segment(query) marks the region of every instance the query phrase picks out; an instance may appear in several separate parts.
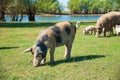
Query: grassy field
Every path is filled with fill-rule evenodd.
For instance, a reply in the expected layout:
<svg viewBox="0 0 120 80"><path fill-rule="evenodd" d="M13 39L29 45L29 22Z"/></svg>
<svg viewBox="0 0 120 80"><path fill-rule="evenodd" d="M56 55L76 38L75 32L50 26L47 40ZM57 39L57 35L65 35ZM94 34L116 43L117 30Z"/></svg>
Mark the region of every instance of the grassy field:
<svg viewBox="0 0 120 80"><path fill-rule="evenodd" d="M30 22L32 23L0 23L0 80L120 80L120 38L119 36L105 37L97 38L93 35L87 35L87 36L82 34L82 29L87 26L90 25L95 25L95 22L82 22L81 27L77 29L75 40L73 44L72 53L71 51L72 56L71 60L67 61L65 59L63 56L64 54L64 46L56 48L55 53L55 63L50 65L49 60L49 51L48 51L46 64L38 67L33 67L32 65L32 61L33 57L30 53L22 54L21 52L30 47L34 44L37 37L40 31L40 30L44 29L48 26L55 24L53 23L34 23Z"/></svg>

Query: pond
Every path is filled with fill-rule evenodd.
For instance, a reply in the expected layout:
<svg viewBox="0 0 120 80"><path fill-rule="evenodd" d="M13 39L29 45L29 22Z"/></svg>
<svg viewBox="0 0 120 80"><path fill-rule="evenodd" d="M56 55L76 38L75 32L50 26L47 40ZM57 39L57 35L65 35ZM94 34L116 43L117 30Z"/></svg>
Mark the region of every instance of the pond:
<svg viewBox="0 0 120 80"><path fill-rule="evenodd" d="M42 16L36 15L35 18L36 21L39 22L47 22L60 21L70 21L71 20L72 21L85 20L83 21L88 20L86 21L90 20L88 21L92 20L96 20L101 16L99 15L78 15L80 16L76 15L78 16L66 15L62 15L48 16ZM5 16L6 22L10 22L11 21L11 17L7 15ZM28 17L26 14L23 18L22 22L28 22ZM17 17L20 18L20 17L21 16Z"/></svg>

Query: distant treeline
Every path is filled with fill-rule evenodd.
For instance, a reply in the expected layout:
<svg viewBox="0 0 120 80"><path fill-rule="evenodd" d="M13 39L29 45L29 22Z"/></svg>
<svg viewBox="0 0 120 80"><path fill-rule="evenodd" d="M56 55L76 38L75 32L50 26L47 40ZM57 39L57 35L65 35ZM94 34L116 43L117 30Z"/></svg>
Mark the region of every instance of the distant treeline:
<svg viewBox="0 0 120 80"><path fill-rule="evenodd" d="M11 15L12 21L18 21L22 21L23 17L24 14L28 16L28 20L31 21L35 21L35 15L38 14L62 14L60 13L65 14L63 13L62 13L64 9L64 6L61 4L60 4L58 0L0 0L0 21L5 21L5 15L7 14ZM104 13L112 11L120 11L120 0L69 0L68 4L68 8L70 11L69 15L70 14L97 14ZM21 15L21 18L18 20L18 15Z"/></svg>
<svg viewBox="0 0 120 80"><path fill-rule="evenodd" d="M69 0L68 4L68 8L70 9L72 14L89 14L87 13L92 14L99 14L103 13L101 14L106 13L112 11L120 11L120 0Z"/></svg>

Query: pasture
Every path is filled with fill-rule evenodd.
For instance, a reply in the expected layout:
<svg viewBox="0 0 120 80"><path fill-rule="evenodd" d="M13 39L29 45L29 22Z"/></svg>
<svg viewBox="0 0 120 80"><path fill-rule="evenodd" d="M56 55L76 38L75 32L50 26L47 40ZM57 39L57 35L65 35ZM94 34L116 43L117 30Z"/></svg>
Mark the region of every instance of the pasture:
<svg viewBox="0 0 120 80"><path fill-rule="evenodd" d="M38 67L33 67L32 64L33 55L30 53L23 54L22 51L32 46L35 42L38 35L40 31L48 27L49 26L54 24L54 22L52 23L45 23L31 22L29 23L0 23L0 80L120 80L120 37L118 36L106 37L96 38L95 35L85 35L82 33L82 29L87 26L90 25L95 25L95 22L83 22L81 23L81 27L77 28L76 36L73 44L71 56L73 57L70 60L66 61L64 57L64 46L58 47L56 48L55 53L55 63L50 65L49 60L49 49L48 51L46 64L42 65Z"/></svg>

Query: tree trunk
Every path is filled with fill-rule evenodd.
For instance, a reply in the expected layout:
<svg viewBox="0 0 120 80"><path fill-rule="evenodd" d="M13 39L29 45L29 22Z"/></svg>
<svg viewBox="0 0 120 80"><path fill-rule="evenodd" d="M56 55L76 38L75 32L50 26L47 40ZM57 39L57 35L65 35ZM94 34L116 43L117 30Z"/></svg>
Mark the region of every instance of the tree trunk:
<svg viewBox="0 0 120 80"><path fill-rule="evenodd" d="M18 21L18 13L15 18L15 21Z"/></svg>
<svg viewBox="0 0 120 80"><path fill-rule="evenodd" d="M12 15L12 20L10 21L15 21L15 14Z"/></svg>
<svg viewBox="0 0 120 80"><path fill-rule="evenodd" d="M0 11L0 21L5 21L5 12L4 11Z"/></svg>
<svg viewBox="0 0 120 80"><path fill-rule="evenodd" d="M21 22L23 18L23 14L21 12L21 17L19 21Z"/></svg>
<svg viewBox="0 0 120 80"><path fill-rule="evenodd" d="M28 20L31 21L35 21L35 13L31 11L31 8L28 13Z"/></svg>

